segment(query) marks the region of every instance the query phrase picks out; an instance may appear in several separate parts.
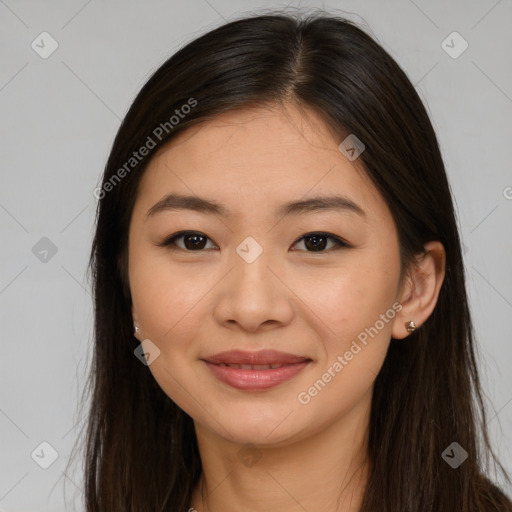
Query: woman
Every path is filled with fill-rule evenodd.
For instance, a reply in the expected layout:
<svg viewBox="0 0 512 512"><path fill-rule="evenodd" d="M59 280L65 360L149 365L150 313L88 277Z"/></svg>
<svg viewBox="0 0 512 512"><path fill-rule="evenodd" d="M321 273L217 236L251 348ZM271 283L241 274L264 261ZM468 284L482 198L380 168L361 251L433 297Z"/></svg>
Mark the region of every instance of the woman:
<svg viewBox="0 0 512 512"><path fill-rule="evenodd" d="M95 352L90 378L92 397L86 443L86 502L88 511L200 511L260 510L405 511L510 511L512 503L484 474L484 462L495 457L488 440L458 232L451 194L436 136L421 100L403 71L382 47L350 21L320 13L301 20L284 14L248 17L219 27L185 46L163 64L142 88L118 130L99 190L97 228L91 255L95 300Z"/></svg>

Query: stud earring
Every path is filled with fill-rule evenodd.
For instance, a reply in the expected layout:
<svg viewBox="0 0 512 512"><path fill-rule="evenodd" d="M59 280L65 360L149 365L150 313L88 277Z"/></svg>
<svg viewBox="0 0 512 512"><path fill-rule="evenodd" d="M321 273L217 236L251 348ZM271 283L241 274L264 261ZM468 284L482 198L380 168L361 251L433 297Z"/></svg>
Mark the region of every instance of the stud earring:
<svg viewBox="0 0 512 512"><path fill-rule="evenodd" d="M406 322L405 325L408 332L410 333L414 332L414 331L417 327L414 322L415 321L408 321L410 322Z"/></svg>
<svg viewBox="0 0 512 512"><path fill-rule="evenodd" d="M135 335L136 334L140 331L140 328L136 325L134 324Z"/></svg>

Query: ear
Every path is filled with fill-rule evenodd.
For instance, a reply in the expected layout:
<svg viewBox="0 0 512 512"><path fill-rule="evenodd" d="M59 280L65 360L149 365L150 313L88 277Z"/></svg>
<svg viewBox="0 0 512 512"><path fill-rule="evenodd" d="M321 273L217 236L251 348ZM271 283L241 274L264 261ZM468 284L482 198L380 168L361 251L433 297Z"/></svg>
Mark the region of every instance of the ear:
<svg viewBox="0 0 512 512"><path fill-rule="evenodd" d="M133 304L132 304L131 308L133 321L134 327L134 336L142 342L142 338L140 324L138 320L138 315L136 310ZM135 327L139 327L139 331L136 331Z"/></svg>
<svg viewBox="0 0 512 512"><path fill-rule="evenodd" d="M396 339L403 339L410 334L406 328L405 323L413 320L418 329L423 325L434 310L445 275L445 267L446 255L444 247L439 241L432 241L424 245L425 253L417 255L416 262L408 270L403 286L398 298L402 308L394 318L392 328L392 337Z"/></svg>

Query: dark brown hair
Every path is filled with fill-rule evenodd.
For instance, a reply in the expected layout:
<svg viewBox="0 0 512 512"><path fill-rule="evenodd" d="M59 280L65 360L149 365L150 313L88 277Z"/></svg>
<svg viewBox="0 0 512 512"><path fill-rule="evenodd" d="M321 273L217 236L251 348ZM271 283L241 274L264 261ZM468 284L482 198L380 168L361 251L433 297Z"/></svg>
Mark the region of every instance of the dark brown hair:
<svg viewBox="0 0 512 512"><path fill-rule="evenodd" d="M90 405L85 442L85 496L87 512L156 512L188 510L191 494L201 474L201 463L193 422L160 388L147 367L133 355L140 342L133 336L130 291L127 272L127 239L130 220L139 181L154 152L187 128L238 108L291 102L316 111L341 142L347 134L355 134L367 147L358 160L390 208L398 231L403 271L428 241L439 240L446 249L446 274L435 309L425 324L404 342L392 339L383 367L375 380L369 436L371 470L361 512L428 512L512 511L512 503L486 475L490 458L499 466L507 481L511 481L492 450L488 436L459 235L449 184L436 135L420 97L396 61L370 36L352 21L320 11L301 18L283 12L251 16L224 24L187 44L161 65L141 89L119 128L104 173L90 262L95 310L94 351L89 380ZM455 470L442 459L442 452L455 441L468 453L468 459ZM150 154L135 163L129 159L143 146L153 146ZM169 120L178 109L182 114L177 122Z"/></svg>

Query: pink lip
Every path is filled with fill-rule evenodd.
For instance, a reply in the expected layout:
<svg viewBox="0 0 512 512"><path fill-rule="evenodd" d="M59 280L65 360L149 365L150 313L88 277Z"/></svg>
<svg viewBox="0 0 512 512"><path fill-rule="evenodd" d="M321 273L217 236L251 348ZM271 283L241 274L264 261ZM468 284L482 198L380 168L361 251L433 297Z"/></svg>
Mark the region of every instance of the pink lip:
<svg viewBox="0 0 512 512"><path fill-rule="evenodd" d="M258 391L268 389L287 381L309 365L311 359L300 356L269 350L257 352L231 351L220 353L203 360L215 377L221 381L237 389ZM232 368L228 366L221 366L221 364L261 365L272 364L283 364L281 368L267 369L252 369Z"/></svg>
<svg viewBox="0 0 512 512"><path fill-rule="evenodd" d="M229 364L248 364L252 365L273 364L290 364L299 363L310 360L308 357L300 356L273 350L261 350L257 352L253 352L237 350L231 350L203 358L207 362L218 364L222 363Z"/></svg>
<svg viewBox="0 0 512 512"><path fill-rule="evenodd" d="M248 369L239 369L226 366L220 366L216 364L204 361L215 377L227 384L235 388L243 390L262 390L271 388L291 378L304 368L309 365L310 361L304 361L300 363L295 363L278 368L262 370Z"/></svg>

